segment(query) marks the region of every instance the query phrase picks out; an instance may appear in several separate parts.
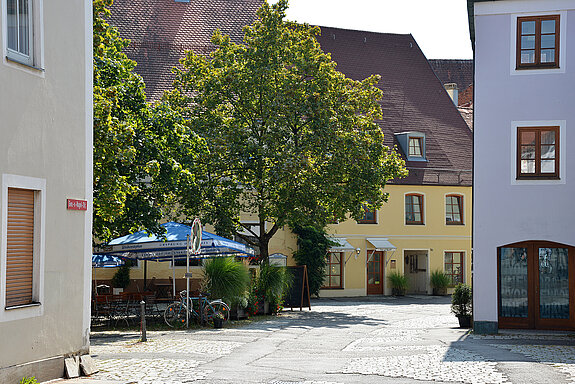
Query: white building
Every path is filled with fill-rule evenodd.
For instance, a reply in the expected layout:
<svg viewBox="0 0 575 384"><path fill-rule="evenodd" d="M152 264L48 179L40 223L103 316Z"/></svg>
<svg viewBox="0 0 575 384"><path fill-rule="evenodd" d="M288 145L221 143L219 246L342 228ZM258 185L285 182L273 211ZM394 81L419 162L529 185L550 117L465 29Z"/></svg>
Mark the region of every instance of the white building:
<svg viewBox="0 0 575 384"><path fill-rule="evenodd" d="M513 0L489 1L469 0L471 29L475 55L474 178L473 277L474 301L474 328L478 333L494 332L504 328L575 329L575 205L573 199L575 195L575 110L573 103L575 96L575 0Z"/></svg>
<svg viewBox="0 0 575 384"><path fill-rule="evenodd" d="M24 376L34 376L40 381L62 377L64 370L63 356L87 353L89 345L91 257L92 154L92 0L0 0L0 117L0 383L17 383Z"/></svg>

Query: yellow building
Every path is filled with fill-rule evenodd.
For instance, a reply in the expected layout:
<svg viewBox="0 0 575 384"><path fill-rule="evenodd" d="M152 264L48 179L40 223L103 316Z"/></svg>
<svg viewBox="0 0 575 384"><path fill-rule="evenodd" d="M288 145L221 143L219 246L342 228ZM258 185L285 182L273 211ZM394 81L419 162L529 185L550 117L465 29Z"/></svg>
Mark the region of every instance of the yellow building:
<svg viewBox="0 0 575 384"><path fill-rule="evenodd" d="M322 34L318 38L323 50L330 53L339 70L354 80L362 80L374 74L381 75L380 87L384 95L381 102L384 118L378 122L384 134L385 144L403 154L410 175L404 179L391 181L384 189L389 193L389 200L379 211L366 213L366 217L360 223L350 220L329 226L328 231L341 245L331 249L325 287L321 292L321 296L362 296L370 294L392 294L386 276L395 271L405 274L409 281L408 293L431 293L430 275L435 269L449 274L454 281L471 282L471 205L472 133L411 35L386 34L322 27ZM270 242L269 253L286 256L288 265L295 264L291 256L297 248L297 238L285 228L277 232ZM170 262L147 262L147 277L165 281L174 273ZM143 267L142 262L132 269L132 279L143 279ZM96 271L100 279L110 279L114 269ZM176 266L176 278L182 278L185 268ZM250 217L241 217L244 224L250 224ZM193 273L198 274L200 267L193 267ZM143 65L138 67L145 72L147 67Z"/></svg>

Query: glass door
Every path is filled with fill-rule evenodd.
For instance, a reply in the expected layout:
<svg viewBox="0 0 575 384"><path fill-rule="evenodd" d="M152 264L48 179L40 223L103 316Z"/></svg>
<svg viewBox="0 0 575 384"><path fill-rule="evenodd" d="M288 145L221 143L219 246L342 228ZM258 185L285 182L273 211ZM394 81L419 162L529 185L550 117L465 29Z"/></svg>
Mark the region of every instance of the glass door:
<svg viewBox="0 0 575 384"><path fill-rule="evenodd" d="M555 243L538 241L518 243L499 248L498 253L499 327L504 328L571 329L575 329L575 252L575 248Z"/></svg>
<svg viewBox="0 0 575 384"><path fill-rule="evenodd" d="M383 252L379 251L368 251L367 268L367 295L375 295L377 294L382 295L384 292L384 283L383 276L384 278L383 264Z"/></svg>
<svg viewBox="0 0 575 384"><path fill-rule="evenodd" d="M552 326L553 324L562 325L560 324L568 325L571 312L570 298L569 269L569 253L568 248L536 247L537 261L536 271L538 275L536 286L535 308L537 313L536 320L537 326Z"/></svg>

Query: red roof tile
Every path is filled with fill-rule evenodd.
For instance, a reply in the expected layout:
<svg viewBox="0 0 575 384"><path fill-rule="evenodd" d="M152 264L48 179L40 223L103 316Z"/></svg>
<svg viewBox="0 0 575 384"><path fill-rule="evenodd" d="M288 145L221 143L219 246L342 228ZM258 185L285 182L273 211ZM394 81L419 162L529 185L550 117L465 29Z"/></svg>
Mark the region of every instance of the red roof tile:
<svg viewBox="0 0 575 384"><path fill-rule="evenodd" d="M443 84L450 83L456 83L460 92L464 90L473 83L473 60L442 59L430 59L429 62L437 76Z"/></svg>
<svg viewBox="0 0 575 384"><path fill-rule="evenodd" d="M338 63L337 69L355 80L361 80L373 74L381 74L380 86L384 93L382 102L384 117L380 124L384 133L386 145L399 146L394 134L411 131L423 132L426 136L426 154L427 162L407 162L411 174L406 178L393 183L407 184L471 185L472 153L472 134L417 44L411 35L386 34L322 27L322 35L319 40L323 50L331 53L332 59Z"/></svg>
<svg viewBox="0 0 575 384"><path fill-rule="evenodd" d="M129 57L137 62L136 72L142 76L146 84L146 92L149 100L158 100L166 89L171 88L173 79L172 68L179 65L179 59L184 56L184 51L191 49L198 53L207 53L213 49L210 39L214 31L219 28L224 34L230 35L232 41L239 43L243 38L242 26L252 24L256 17L256 12L264 0L193 0L189 2L177 2L173 0L115 0L111 8L112 13L109 22L119 29L121 37L130 39L131 43L125 52Z"/></svg>

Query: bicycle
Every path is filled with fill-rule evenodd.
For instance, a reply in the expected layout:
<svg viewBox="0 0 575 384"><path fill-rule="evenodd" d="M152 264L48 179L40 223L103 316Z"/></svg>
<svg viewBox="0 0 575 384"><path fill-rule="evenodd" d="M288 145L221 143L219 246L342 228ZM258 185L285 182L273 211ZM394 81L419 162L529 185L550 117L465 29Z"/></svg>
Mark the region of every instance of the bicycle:
<svg viewBox="0 0 575 384"><path fill-rule="evenodd" d="M180 328L186 326L186 312L189 312L189 321L194 321L200 324L204 322L213 325L213 319L216 314L221 314L224 322L229 321L230 309L228 305L220 299L209 301L206 296L188 297L192 307L189 311L186 303L186 298L187 292L184 290L179 293L180 297L179 301L169 305L164 312L164 320L168 326Z"/></svg>

